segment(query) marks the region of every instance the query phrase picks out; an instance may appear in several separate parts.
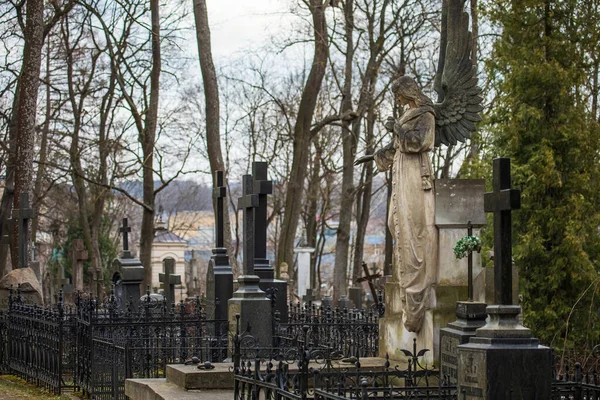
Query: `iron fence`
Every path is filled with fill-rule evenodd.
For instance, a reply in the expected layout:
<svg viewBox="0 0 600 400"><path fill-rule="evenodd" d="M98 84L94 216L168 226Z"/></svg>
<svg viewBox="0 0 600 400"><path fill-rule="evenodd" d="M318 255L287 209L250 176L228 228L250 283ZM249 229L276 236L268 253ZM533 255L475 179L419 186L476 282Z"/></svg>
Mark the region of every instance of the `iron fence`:
<svg viewBox="0 0 600 400"><path fill-rule="evenodd" d="M318 307L311 303L297 304L289 303L288 322L280 324L278 315L275 311L274 326L274 347L285 348L298 348L300 342L306 342L309 348L314 349L324 348L333 350L343 357L357 356L362 357L378 357L379 315L378 310L374 308L370 310L362 309L346 309Z"/></svg>

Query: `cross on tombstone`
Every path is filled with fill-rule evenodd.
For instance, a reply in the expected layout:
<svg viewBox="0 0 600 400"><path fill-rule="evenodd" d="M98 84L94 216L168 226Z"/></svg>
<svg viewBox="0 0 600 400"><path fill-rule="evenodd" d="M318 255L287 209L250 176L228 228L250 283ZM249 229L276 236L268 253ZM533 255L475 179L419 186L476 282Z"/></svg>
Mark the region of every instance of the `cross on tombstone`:
<svg viewBox="0 0 600 400"><path fill-rule="evenodd" d="M159 273L159 282L161 282L164 292L165 297L170 304L175 301L175 285L181 285L181 276L177 274L174 274L175 264L175 260L172 258L165 258L163 262L165 273Z"/></svg>
<svg viewBox="0 0 600 400"><path fill-rule="evenodd" d="M64 289L65 285L69 285L71 283L70 279L66 278L65 273L64 267L62 264L60 270L61 270L61 274L60 278L58 282L61 289Z"/></svg>
<svg viewBox="0 0 600 400"><path fill-rule="evenodd" d="M243 209L243 259L244 275L254 275L254 239L255 217L255 209L258 207L259 203L258 195L252 193L253 189L252 184L252 175L244 175L242 179L242 184L243 196L238 199L238 210Z"/></svg>
<svg viewBox="0 0 600 400"><path fill-rule="evenodd" d="M311 302L315 300L315 298L312 292L312 288L308 288L306 289L306 293L303 297L303 301L307 303L313 303Z"/></svg>
<svg viewBox="0 0 600 400"><path fill-rule="evenodd" d="M216 171L216 185L213 189L213 197L216 203L215 224L215 230L216 248L224 248L224 200L227 193L226 188L224 185L224 171Z"/></svg>
<svg viewBox="0 0 600 400"><path fill-rule="evenodd" d="M495 299L497 304L502 305L512 305L512 226L511 211L520 208L520 190L516 189L511 189L510 158L498 158L493 160L493 192L486 193L484 197L484 206L485 212L494 212L494 265Z"/></svg>
<svg viewBox="0 0 600 400"><path fill-rule="evenodd" d="M272 194L272 181L268 180L267 173L267 162L253 162L252 166L253 186L253 193L258 196L258 206L255 210L255 246L254 263L255 267L259 265L270 268L266 253L267 249L267 199L269 194Z"/></svg>
<svg viewBox="0 0 600 400"><path fill-rule="evenodd" d="M128 235L131 231L131 227L129 226L128 225L128 220L127 218L123 218L122 222L123 224L121 228L119 228L119 232L122 233L123 237L122 241L123 247L122 258L132 258L132 254L129 250Z"/></svg>
<svg viewBox="0 0 600 400"><path fill-rule="evenodd" d="M17 220L19 225L19 238L18 236L19 245L18 249L19 261L18 268L27 268L29 265L29 253L28 249L29 245L29 221L35 217L35 211L30 207L29 200L29 193L21 193L19 209L13 210L13 220Z"/></svg>
<svg viewBox="0 0 600 400"><path fill-rule="evenodd" d="M381 274L375 272L376 270L376 266L373 267L373 274L370 274L368 268L367 264L363 261L362 266L365 276L357 279L358 284L359 283L367 281L373 297L375 304L378 304L378 298L376 289L374 285L373 280L380 278Z"/></svg>

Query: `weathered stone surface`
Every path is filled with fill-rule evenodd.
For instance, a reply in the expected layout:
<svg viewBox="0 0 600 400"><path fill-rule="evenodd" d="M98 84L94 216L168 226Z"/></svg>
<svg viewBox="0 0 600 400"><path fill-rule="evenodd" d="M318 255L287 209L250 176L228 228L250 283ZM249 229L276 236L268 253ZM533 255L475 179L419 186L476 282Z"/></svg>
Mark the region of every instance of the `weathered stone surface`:
<svg viewBox="0 0 600 400"><path fill-rule="evenodd" d="M246 332L250 328L249 334L255 338L260 346L272 346L272 316L271 301L265 297L265 293L258 287L259 277L254 275L243 275L238 278L239 288L228 302L228 309L229 331L235 334L237 320L235 315L240 314L240 333Z"/></svg>
<svg viewBox="0 0 600 400"><path fill-rule="evenodd" d="M436 200L435 217L436 226L450 228L466 228L469 220L474 227L480 227L486 224L486 219L484 209L484 201L483 196L485 192L485 180L481 179L437 179L435 183Z"/></svg>
<svg viewBox="0 0 600 400"><path fill-rule="evenodd" d="M167 365L166 373L167 381L187 390L194 389L229 389L233 388L233 376L231 363L214 363L215 368L211 370L199 370L196 365Z"/></svg>
<svg viewBox="0 0 600 400"><path fill-rule="evenodd" d="M11 271L0 280L0 308L4 309L8 308L8 300L10 287L12 286L16 294L17 287L20 283L21 293L26 303L37 304L43 304L42 288L34 272L31 268L19 268Z"/></svg>
<svg viewBox="0 0 600 400"><path fill-rule="evenodd" d="M125 394L132 400L224 400L230 400L234 398L234 394L233 390L193 390L187 391L172 383L166 381L163 377L162 379L128 379L125 383Z"/></svg>

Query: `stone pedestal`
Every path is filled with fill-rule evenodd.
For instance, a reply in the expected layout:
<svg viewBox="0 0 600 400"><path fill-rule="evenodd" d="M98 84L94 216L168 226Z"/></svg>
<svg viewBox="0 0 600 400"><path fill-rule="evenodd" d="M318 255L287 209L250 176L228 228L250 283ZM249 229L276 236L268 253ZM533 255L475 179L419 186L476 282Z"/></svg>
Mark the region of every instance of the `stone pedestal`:
<svg viewBox="0 0 600 400"><path fill-rule="evenodd" d="M358 309L362 308L362 302L363 292L362 287L350 287L348 290L350 300L354 307Z"/></svg>
<svg viewBox="0 0 600 400"><path fill-rule="evenodd" d="M118 304L124 312L127 308L127 302L131 299L136 304L138 303L142 292L142 284L145 274L145 270L140 260L135 258L118 258L113 261L113 274L112 281L115 285L115 291Z"/></svg>
<svg viewBox="0 0 600 400"><path fill-rule="evenodd" d="M207 301L209 310L214 309L214 314L209 318L224 321L228 319L228 302L233 296L233 274L225 248L214 248L212 257L209 262L206 285L207 291Z"/></svg>
<svg viewBox="0 0 600 400"><path fill-rule="evenodd" d="M441 329L440 334L440 348L438 354L440 354L440 375L448 379L448 383L456 386L458 378L458 346L469 342L469 339L475 335L477 329L485 325L487 316L485 303L467 302L458 302L456 305L456 314L457 320L448 324L446 328Z"/></svg>
<svg viewBox="0 0 600 400"><path fill-rule="evenodd" d="M428 362L439 361L440 339L440 330L455 320L456 302L468 300L468 266L467 257L457 260L453 251L457 241L467 235L469 223L473 229L473 235L478 236L480 227L484 225L486 221L483 204L483 197L485 190L485 180L463 180L443 179L435 181L436 202L435 207L435 222L438 229L438 257L436 282L432 289L431 303L425 314L421 328L418 332L409 332L404 327L402 305L402 289L399 282L388 280L385 285L386 308L385 317L380 319L380 337L379 341L380 357L388 354L392 359L399 360L406 359L401 349L412 349L414 338L417 338L417 349L430 349L424 358ZM477 277L482 271L480 253L473 253L473 277ZM474 298L478 299L479 294L475 289Z"/></svg>
<svg viewBox="0 0 600 400"><path fill-rule="evenodd" d="M340 310L348 309L349 311L352 307L352 305L350 299L345 295L343 295L338 299L337 306Z"/></svg>
<svg viewBox="0 0 600 400"><path fill-rule="evenodd" d="M246 275L238 277L239 289L233 293L233 297L228 302L228 310L229 330L231 334L235 334L236 330L236 314L240 314L240 329L241 333L248 333L256 339L258 346L263 347L268 347L272 346L273 339L272 312L271 301L265 297L265 293L259 287L260 278L255 275Z"/></svg>
<svg viewBox="0 0 600 400"><path fill-rule="evenodd" d="M315 248L303 247L294 249L294 252L298 254L297 271L297 295L301 300L306 293L306 289L311 288L311 284L310 261L311 255L315 250Z"/></svg>
<svg viewBox="0 0 600 400"><path fill-rule="evenodd" d="M502 400L514 398L525 400L549 399L551 395L551 376L552 370L551 357L551 349L539 345L538 340L531 337L530 330L520 325L517 318L520 312L520 307L511 305L487 306L489 321L484 327L478 329L475 336L471 338L468 344L459 345L458 393L465 393L465 400Z"/></svg>
<svg viewBox="0 0 600 400"><path fill-rule="evenodd" d="M257 264L255 259L254 271L257 276L260 278L259 288L266 293L269 289L274 289L276 298L275 303L275 310L279 311L280 318L280 322L284 323L288 323L288 307L287 296L288 282L283 280L275 279L274 276L274 269L268 264L268 260L264 260L267 264Z"/></svg>

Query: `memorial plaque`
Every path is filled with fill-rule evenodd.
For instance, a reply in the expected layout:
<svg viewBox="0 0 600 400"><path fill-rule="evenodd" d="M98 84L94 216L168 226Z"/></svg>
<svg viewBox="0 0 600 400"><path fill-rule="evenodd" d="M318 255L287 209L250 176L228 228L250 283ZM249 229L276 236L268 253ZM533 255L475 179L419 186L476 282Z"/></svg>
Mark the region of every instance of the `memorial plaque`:
<svg viewBox="0 0 600 400"><path fill-rule="evenodd" d="M460 342L458 338L447 335L443 335L440 340L440 345L441 349L440 356L440 369L442 376L447 377L452 382L457 382L458 376L457 372L458 360L458 346Z"/></svg>

